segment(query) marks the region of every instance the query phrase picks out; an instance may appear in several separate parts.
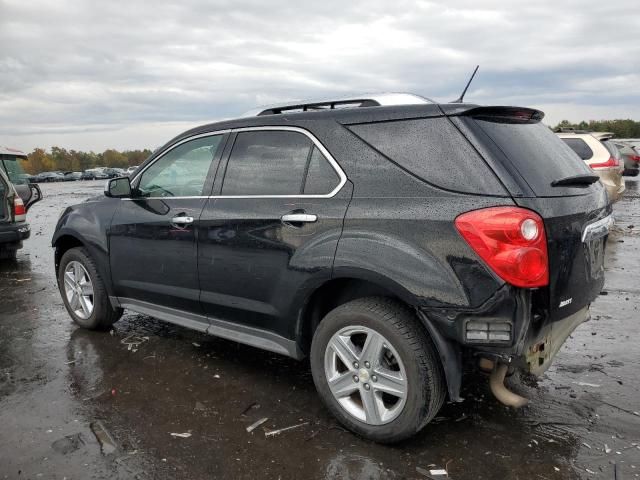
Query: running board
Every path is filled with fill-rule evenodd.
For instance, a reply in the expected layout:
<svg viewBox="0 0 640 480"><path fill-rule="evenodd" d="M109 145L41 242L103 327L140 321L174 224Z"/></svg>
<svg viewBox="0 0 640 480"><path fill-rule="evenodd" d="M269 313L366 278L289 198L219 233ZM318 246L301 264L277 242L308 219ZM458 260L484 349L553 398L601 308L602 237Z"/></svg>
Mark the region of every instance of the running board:
<svg viewBox="0 0 640 480"><path fill-rule="evenodd" d="M301 359L305 356L295 341L286 338L269 331L230 322L206 316L200 315L129 298L115 297L109 297L112 305L156 318L160 320L219 337L291 357L297 359Z"/></svg>

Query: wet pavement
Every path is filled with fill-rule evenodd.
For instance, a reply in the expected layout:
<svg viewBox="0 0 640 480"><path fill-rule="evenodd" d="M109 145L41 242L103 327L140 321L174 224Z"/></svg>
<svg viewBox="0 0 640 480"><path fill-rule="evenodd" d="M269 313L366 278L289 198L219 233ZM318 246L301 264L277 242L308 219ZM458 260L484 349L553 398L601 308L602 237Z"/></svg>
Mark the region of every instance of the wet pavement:
<svg viewBox="0 0 640 480"><path fill-rule="evenodd" d="M581 326L566 343L549 371L538 382L511 379L512 388L531 399L531 405L516 412L497 403L489 393L485 378L467 378L463 404L446 404L435 421L414 438L396 446L381 446L363 440L340 428L317 399L308 364L166 324L145 316L126 313L110 333L80 330L70 321L57 290L49 241L59 214L64 207L101 193L102 181L42 185L45 199L28 214L33 233L15 262L0 263L0 479L178 478L425 479L430 468L447 468L451 479L558 479L591 478L614 479L614 462L623 478L640 478L640 311L640 193L637 181L627 180L628 193L615 207L617 225L608 245L606 289L593 305L592 321ZM268 420L248 434L245 428L265 416ZM268 431L303 424L273 436Z"/></svg>

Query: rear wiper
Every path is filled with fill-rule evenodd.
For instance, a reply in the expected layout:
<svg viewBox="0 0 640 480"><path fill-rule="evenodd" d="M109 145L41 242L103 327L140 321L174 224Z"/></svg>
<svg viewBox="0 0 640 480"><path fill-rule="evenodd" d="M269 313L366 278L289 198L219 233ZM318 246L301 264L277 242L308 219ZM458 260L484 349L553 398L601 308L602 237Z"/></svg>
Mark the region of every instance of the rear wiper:
<svg viewBox="0 0 640 480"><path fill-rule="evenodd" d="M551 184L552 187L560 186L581 185L586 186L594 183L599 180L599 176L594 174L581 174L563 178L558 180L553 181Z"/></svg>

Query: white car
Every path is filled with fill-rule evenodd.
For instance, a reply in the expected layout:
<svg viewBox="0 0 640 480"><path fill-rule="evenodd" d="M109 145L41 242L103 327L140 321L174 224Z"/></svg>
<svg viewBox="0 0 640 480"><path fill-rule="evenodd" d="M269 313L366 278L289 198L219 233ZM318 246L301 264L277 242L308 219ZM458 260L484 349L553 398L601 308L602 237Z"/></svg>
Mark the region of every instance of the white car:
<svg viewBox="0 0 640 480"><path fill-rule="evenodd" d="M583 132L561 132L556 134L579 156L584 160L586 164L598 174L607 191L611 203L618 201L625 189L625 183L622 173L624 169L624 164L621 155L615 146L609 140L614 134L599 132Z"/></svg>

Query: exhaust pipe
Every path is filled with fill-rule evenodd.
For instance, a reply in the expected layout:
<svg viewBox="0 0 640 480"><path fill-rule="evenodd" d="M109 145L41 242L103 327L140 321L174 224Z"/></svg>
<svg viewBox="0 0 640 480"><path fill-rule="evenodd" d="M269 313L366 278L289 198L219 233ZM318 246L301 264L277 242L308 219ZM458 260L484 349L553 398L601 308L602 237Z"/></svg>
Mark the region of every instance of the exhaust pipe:
<svg viewBox="0 0 640 480"><path fill-rule="evenodd" d="M529 400L505 388L504 381L508 368L508 364L497 364L490 376L489 382L491 391L498 401L499 401L505 405L515 408L521 408L528 404Z"/></svg>

